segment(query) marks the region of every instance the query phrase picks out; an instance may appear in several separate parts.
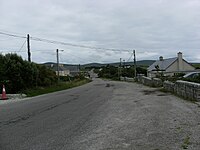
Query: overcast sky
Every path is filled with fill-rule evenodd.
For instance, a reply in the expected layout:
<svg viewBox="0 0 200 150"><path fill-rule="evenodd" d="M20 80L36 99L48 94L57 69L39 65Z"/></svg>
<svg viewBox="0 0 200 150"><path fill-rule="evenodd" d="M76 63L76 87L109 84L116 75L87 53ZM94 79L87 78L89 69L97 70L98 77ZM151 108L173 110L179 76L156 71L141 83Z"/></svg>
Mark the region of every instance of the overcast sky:
<svg viewBox="0 0 200 150"><path fill-rule="evenodd" d="M61 63L70 63L81 64L95 62L103 63L112 62L117 62L121 58L127 61L131 55L132 50L135 49L136 51L137 60L150 59L157 59L161 54L164 58L175 57L179 51L183 52L184 58L190 62L200 62L200 0L30 0L0 0L0 32L8 33L25 36L29 33L31 37L35 37L69 43L73 44L105 48L110 48L119 49L123 51L114 51L99 49L89 49L63 45L59 44L53 44L31 40L32 61L40 63L45 62L56 62L56 48L65 50L59 53ZM26 43L22 46L26 39L20 38L15 38L0 34L0 50L2 53L15 52L15 51L25 59L27 59L27 52ZM122 50L131 50L129 52Z"/></svg>

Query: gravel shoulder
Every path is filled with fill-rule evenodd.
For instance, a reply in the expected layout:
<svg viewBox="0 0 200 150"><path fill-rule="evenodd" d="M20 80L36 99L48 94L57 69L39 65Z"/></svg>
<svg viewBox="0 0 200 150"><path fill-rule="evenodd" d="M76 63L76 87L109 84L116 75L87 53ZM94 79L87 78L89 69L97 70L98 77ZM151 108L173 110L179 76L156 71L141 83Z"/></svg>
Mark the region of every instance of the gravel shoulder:
<svg viewBox="0 0 200 150"><path fill-rule="evenodd" d="M86 149L90 150L99 149L114 149L121 150L125 149L136 150L154 150L185 149L200 150L200 107L193 103L186 101L167 93L163 93L155 88L151 88L138 84L133 83L117 82L112 81L108 84L113 89L112 98L102 107L97 112L102 115L97 116L96 120L101 121L96 127L90 128L90 130L76 137L73 143L72 149ZM93 120L85 125L92 124ZM73 145L78 145L77 147Z"/></svg>

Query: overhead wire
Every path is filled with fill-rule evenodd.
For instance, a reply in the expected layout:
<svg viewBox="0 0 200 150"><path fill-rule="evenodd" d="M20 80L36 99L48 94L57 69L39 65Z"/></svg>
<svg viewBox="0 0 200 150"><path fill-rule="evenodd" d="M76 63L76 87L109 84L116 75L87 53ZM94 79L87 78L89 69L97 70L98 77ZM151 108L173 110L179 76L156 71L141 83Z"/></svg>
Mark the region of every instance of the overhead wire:
<svg viewBox="0 0 200 150"><path fill-rule="evenodd" d="M132 52L130 58L125 62L129 62L133 55L133 54Z"/></svg>
<svg viewBox="0 0 200 150"><path fill-rule="evenodd" d="M57 41L53 40L43 39L44 38L31 37L31 39L37 41L50 43L54 44L58 44L70 46L84 48L92 49L101 50L115 51L126 52L130 52L130 50L124 49L120 49L108 48L104 48L100 47L90 46L75 44L64 42Z"/></svg>
<svg viewBox="0 0 200 150"><path fill-rule="evenodd" d="M74 57L79 58L79 59L83 61L81 62L85 62L92 63L92 61L88 61L88 60L80 57L72 54L70 53L71 54L66 54L71 56ZM91 59L90 58L90 60L91 60ZM94 61L95 61L95 60L94 59Z"/></svg>
<svg viewBox="0 0 200 150"><path fill-rule="evenodd" d="M20 48L17 52L20 52L24 46L26 42L26 40L25 40Z"/></svg>
<svg viewBox="0 0 200 150"><path fill-rule="evenodd" d="M46 39L42 38L34 37L31 36L30 38L35 41L37 41L49 43L54 44L65 45L75 47L85 48L89 49L104 50L111 51L126 52L130 52L130 50L124 49L107 48L100 47L90 46L83 45L70 43L64 42L53 40ZM20 38L28 38L25 36L23 36L15 34L8 33L0 31L0 34L13 37Z"/></svg>
<svg viewBox="0 0 200 150"><path fill-rule="evenodd" d="M13 34L2 32L0 32L0 34L13 37L20 38L27 38L25 36L21 36L19 35Z"/></svg>
<svg viewBox="0 0 200 150"><path fill-rule="evenodd" d="M47 43L56 44L68 46L83 48L97 50L107 51L120 52L130 52L130 50L124 49L107 48L100 47L90 46L83 45L79 44L75 44L66 42L64 42L53 40L46 39L42 38L34 37L30 36L30 39L34 41L43 42ZM4 35L17 38L27 38L26 36L22 36L14 33L4 32L6 31L0 31L0 34L3 35ZM20 48L17 52L20 52L23 48L26 42L26 39ZM69 55L79 58L81 60L86 61L86 59L84 59L75 55L71 54L69 54ZM33 52L41 51L45 51L43 50L34 50ZM131 54L131 56L128 60L128 62L131 58L133 54ZM16 52L17 51L14 51L12 52ZM52 51L50 50L49 50L47 51ZM9 51L11 52L13 51Z"/></svg>

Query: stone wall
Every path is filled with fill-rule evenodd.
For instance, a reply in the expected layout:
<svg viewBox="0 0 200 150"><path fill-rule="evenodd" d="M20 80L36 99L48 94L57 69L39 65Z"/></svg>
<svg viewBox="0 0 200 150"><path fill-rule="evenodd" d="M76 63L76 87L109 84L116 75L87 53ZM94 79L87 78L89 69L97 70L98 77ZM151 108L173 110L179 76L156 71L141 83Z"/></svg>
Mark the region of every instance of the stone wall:
<svg viewBox="0 0 200 150"><path fill-rule="evenodd" d="M167 81L166 80L163 84L164 89L167 91L172 92L182 97L193 100L200 101L200 84L186 81L179 80L174 83Z"/></svg>
<svg viewBox="0 0 200 150"><path fill-rule="evenodd" d="M136 80L134 78L124 77L120 77L120 81L121 81L134 82Z"/></svg>
<svg viewBox="0 0 200 150"><path fill-rule="evenodd" d="M137 80L141 83L148 86L155 87L163 87L167 91L174 93L184 98L197 101L200 101L200 84L186 81L179 80L174 83L170 82L171 81L166 81L163 83L161 79L157 78L153 78L142 76L138 76Z"/></svg>
<svg viewBox="0 0 200 150"><path fill-rule="evenodd" d="M162 87L163 85L163 83L161 79L157 78L152 78L143 76L139 76L138 78L138 82L139 82L145 85L153 87Z"/></svg>
<svg viewBox="0 0 200 150"><path fill-rule="evenodd" d="M174 89L175 83L169 81L165 81L163 84L163 88L167 91L174 93Z"/></svg>

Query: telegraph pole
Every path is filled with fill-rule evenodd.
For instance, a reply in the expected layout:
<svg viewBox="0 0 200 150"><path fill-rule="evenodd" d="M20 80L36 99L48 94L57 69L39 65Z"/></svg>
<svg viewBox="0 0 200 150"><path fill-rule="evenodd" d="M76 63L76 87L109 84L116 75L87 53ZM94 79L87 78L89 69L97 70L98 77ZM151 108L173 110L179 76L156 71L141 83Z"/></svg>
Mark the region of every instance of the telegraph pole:
<svg viewBox="0 0 200 150"><path fill-rule="evenodd" d="M124 82L126 79L126 69L125 60L123 60L123 68L124 78Z"/></svg>
<svg viewBox="0 0 200 150"><path fill-rule="evenodd" d="M122 74L121 69L122 63L121 65L122 58L120 58L119 71L119 80L121 80L121 76Z"/></svg>
<svg viewBox="0 0 200 150"><path fill-rule="evenodd" d="M59 55L58 51L60 50L56 49L57 59L57 71L58 81L58 83L60 79L59 78Z"/></svg>
<svg viewBox="0 0 200 150"><path fill-rule="evenodd" d="M136 59L135 50L133 50L134 58L134 73L135 79L137 75L136 68Z"/></svg>
<svg viewBox="0 0 200 150"><path fill-rule="evenodd" d="M31 58L30 45L30 37L28 33L27 36L27 42L28 56L28 61L31 62Z"/></svg>
<svg viewBox="0 0 200 150"><path fill-rule="evenodd" d="M120 57L120 62L118 68L118 77L120 81L120 76L121 64L121 59Z"/></svg>

